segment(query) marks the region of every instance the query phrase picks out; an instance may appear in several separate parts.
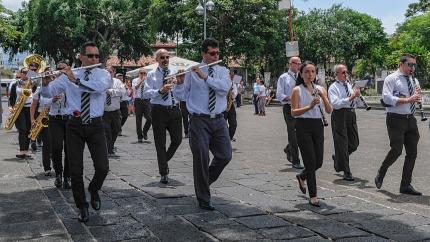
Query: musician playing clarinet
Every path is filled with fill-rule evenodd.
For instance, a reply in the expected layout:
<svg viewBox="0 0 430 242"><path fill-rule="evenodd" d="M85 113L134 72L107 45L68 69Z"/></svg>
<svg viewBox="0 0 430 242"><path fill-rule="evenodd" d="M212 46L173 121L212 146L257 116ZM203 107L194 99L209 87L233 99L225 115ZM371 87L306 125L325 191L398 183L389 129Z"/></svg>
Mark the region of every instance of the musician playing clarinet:
<svg viewBox="0 0 430 242"><path fill-rule="evenodd" d="M421 102L421 92L420 88L416 86L415 81L411 78L416 68L416 57L410 54L404 54L400 57L399 64L399 69L385 78L384 82L382 95L384 103L390 107L386 107L387 114L386 117L386 122L391 148L381 165L375 178L375 184L378 189L382 187L383 180L389 167L397 160L402 153L403 145L405 148L406 154L403 168L402 179L400 185L400 193L412 195L423 195L411 185L412 175L417 155L417 146L420 136L416 119L414 116L417 106L417 102Z"/></svg>
<svg viewBox="0 0 430 242"><path fill-rule="evenodd" d="M317 196L316 178L315 171L321 167L323 162L324 142L324 127L325 119L321 105L323 105L326 112L331 114L332 108L328 100L326 90L321 86L314 84L316 80L316 66L312 63L307 61L300 66L299 75L296 86L293 90L291 100L291 113L296 119L296 129L297 141L303 161L305 169L301 173L296 175L299 185L299 189L305 194L306 190L304 183L306 180L308 188L310 200L309 201L310 205L319 207L320 205Z"/></svg>
<svg viewBox="0 0 430 242"><path fill-rule="evenodd" d="M334 145L335 154L332 157L334 164L334 168L336 172L344 171L343 179L347 181L355 181L350 170L349 157L354 151L356 151L359 144L359 138L355 112L356 104L355 99L360 96L360 91L358 88L352 89L351 85L347 80L347 69L345 65L339 64L334 66L334 70L336 77L336 81L330 86L328 91L329 95L329 99L333 109L331 117L331 123Z"/></svg>

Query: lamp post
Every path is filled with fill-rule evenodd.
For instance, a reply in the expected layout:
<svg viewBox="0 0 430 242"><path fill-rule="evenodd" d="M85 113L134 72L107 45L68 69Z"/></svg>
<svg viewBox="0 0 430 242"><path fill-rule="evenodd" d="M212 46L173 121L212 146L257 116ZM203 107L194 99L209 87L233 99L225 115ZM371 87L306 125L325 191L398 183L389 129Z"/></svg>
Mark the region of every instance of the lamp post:
<svg viewBox="0 0 430 242"><path fill-rule="evenodd" d="M195 10L199 15L203 15L204 19L204 39L206 39L207 35L206 27L207 19L207 10L211 11L214 9L215 5L213 1L211 0L199 0L199 4L196 8Z"/></svg>

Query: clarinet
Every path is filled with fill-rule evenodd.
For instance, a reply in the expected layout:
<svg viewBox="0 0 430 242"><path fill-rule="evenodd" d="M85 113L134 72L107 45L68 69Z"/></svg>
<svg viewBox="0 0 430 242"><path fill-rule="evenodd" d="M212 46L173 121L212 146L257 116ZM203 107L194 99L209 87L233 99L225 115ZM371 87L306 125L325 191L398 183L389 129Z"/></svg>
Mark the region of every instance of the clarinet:
<svg viewBox="0 0 430 242"><path fill-rule="evenodd" d="M324 126L326 127L328 126L328 122L327 121L324 113L319 103L318 106L318 107L321 114L321 118ZM312 86L314 90L313 91L312 95L313 97L317 97L320 98L318 92L318 91L314 84L312 82Z"/></svg>
<svg viewBox="0 0 430 242"><path fill-rule="evenodd" d="M366 102L364 98L361 94L361 92L359 97L364 106L367 112L368 111L372 108L366 103ZM352 86L353 89L355 84L355 82Z"/></svg>
<svg viewBox="0 0 430 242"><path fill-rule="evenodd" d="M422 103L420 100L419 102L417 102L419 112L420 110L421 121L425 121L427 120L427 116L426 118L423 108ZM411 79L412 77L412 80L410 80L412 85L413 85L414 90L416 90L419 85L416 81L416 80L413 74L408 78Z"/></svg>

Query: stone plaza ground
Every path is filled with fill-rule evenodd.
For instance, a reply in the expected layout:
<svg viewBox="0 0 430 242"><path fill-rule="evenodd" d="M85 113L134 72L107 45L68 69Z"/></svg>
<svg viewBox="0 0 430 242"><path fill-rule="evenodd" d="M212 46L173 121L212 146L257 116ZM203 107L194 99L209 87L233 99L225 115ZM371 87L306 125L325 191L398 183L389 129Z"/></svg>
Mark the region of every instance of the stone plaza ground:
<svg viewBox="0 0 430 242"><path fill-rule="evenodd" d="M430 147L428 122L419 122L421 137L413 181L414 187L425 195L418 197L398 194L404 155L389 169L381 190L375 188L373 180L377 170L389 148L384 112L379 110L366 112L362 110L357 111L360 140L359 150L351 156L351 171L356 178L354 182L346 182L334 171L332 159L333 145L330 127L325 128L325 142L324 165L317 173L318 195L322 200L322 208L310 207L306 196L300 193L295 176L298 170L293 169L283 153L287 135L281 107L268 107L266 117L254 116L251 104L238 109L238 122L237 141L233 143L233 159L216 183L211 186L216 211L210 212L199 209L195 200L192 173L192 156L186 138L170 162L170 184L160 185L152 130L147 143L137 143L135 132L134 117L129 118L116 144L119 157L110 160L110 172L101 191L102 209L98 211L90 210L90 221L84 224L77 221L77 213L70 190L56 189L53 184L54 178L44 176L41 164L41 152L37 152L32 160L16 160L17 132L0 130L0 241L161 241L331 241L430 241L429 167ZM93 168L88 151L84 154L86 185L92 176Z"/></svg>

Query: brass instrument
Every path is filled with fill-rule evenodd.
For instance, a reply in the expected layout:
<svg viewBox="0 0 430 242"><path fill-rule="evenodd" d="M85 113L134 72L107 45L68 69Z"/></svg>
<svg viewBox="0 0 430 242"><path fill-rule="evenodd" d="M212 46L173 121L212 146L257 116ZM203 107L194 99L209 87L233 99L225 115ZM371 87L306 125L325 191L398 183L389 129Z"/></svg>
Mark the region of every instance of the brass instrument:
<svg viewBox="0 0 430 242"><path fill-rule="evenodd" d="M34 126L31 128L30 133L28 137L29 138L33 141L35 140L42 130L44 128L48 127L48 122L49 118L48 114L50 109L49 107L45 107L36 119L35 122Z"/></svg>
<svg viewBox="0 0 430 242"><path fill-rule="evenodd" d="M184 75L192 71L191 69L192 67L187 70L182 72L179 72L175 74L166 76L164 79L165 80L179 76ZM202 68L213 66L222 62L224 60L219 60L217 61L216 61L212 63L204 65L198 66L197 67L201 69Z"/></svg>
<svg viewBox="0 0 430 242"><path fill-rule="evenodd" d="M425 115L422 104L422 101L418 102L417 102L419 113L420 111L421 121L426 121L427 119L427 117ZM411 82L412 86L415 91L420 87L418 82L416 80L413 74L408 77L410 82Z"/></svg>
<svg viewBox="0 0 430 242"><path fill-rule="evenodd" d="M230 111L230 110L232 106L234 101L233 96L233 85L228 92L227 97L227 107L225 111L227 112ZM234 84L235 83L231 84L234 85Z"/></svg>
<svg viewBox="0 0 430 242"><path fill-rule="evenodd" d="M32 63L36 63L38 66L37 72L40 73L44 71L46 67L46 63L43 57L37 54L30 54L23 60L23 64L25 68L29 69L30 64Z"/></svg>

